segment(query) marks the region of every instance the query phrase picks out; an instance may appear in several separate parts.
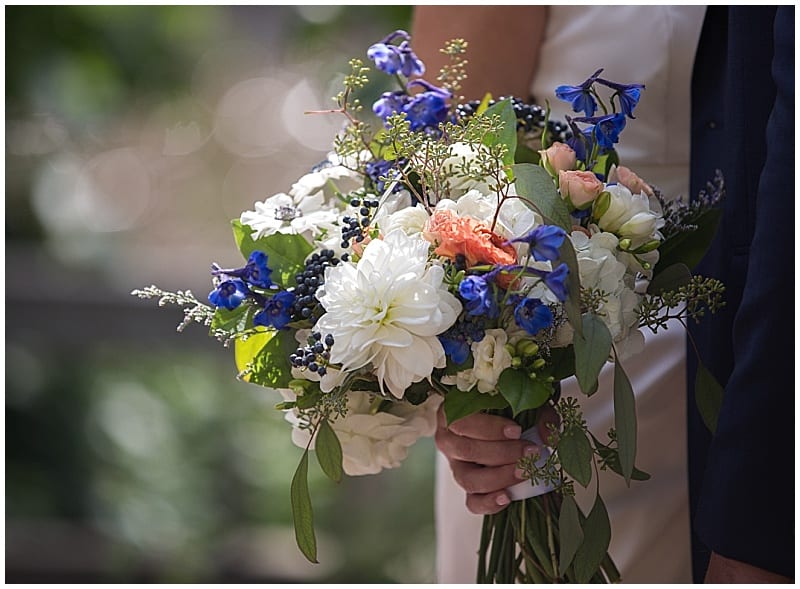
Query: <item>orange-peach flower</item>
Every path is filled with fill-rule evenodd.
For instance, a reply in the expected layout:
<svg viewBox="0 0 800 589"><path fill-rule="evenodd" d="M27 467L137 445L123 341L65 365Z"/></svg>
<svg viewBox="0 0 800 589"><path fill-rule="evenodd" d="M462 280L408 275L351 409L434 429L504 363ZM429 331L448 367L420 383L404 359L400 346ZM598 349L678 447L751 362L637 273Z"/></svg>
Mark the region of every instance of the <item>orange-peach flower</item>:
<svg viewBox="0 0 800 589"><path fill-rule="evenodd" d="M422 232L425 238L436 246L435 254L453 260L459 255L464 255L467 267L471 267L484 264L495 265L516 265L516 250L502 237L493 232L486 224L470 217L462 217L450 210L435 210ZM498 279L499 284L507 287L512 277L501 275Z"/></svg>

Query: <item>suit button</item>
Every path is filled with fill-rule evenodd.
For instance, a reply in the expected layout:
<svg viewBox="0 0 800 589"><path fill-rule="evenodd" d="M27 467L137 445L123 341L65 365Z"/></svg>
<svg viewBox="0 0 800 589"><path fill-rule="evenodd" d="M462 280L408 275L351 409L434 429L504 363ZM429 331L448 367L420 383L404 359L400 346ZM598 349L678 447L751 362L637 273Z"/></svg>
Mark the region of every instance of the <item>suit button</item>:
<svg viewBox="0 0 800 589"><path fill-rule="evenodd" d="M717 122L713 120L712 120L707 123L707 127L710 129L716 129L717 127Z"/></svg>

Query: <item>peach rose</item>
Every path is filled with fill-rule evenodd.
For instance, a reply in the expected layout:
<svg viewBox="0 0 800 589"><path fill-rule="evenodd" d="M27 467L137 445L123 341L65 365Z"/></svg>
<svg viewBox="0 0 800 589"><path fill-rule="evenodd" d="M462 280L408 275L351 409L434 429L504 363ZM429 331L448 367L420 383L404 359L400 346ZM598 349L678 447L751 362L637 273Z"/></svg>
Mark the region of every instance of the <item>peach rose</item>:
<svg viewBox="0 0 800 589"><path fill-rule="evenodd" d="M541 162L547 171L552 175L557 175L562 171L571 170L575 168L577 161L576 153L572 148L565 144L558 142L554 142L550 147L545 150L540 150Z"/></svg>
<svg viewBox="0 0 800 589"><path fill-rule="evenodd" d="M634 194L644 194L648 196L654 196L654 192L651 186L644 181L635 173L625 166L618 166L613 169L609 175L609 182L617 182L630 190Z"/></svg>
<svg viewBox="0 0 800 589"><path fill-rule="evenodd" d="M594 173L586 171L559 171L559 187L562 197L570 202L575 209L584 209L591 205L604 189L604 184L596 177Z"/></svg>
<svg viewBox="0 0 800 589"><path fill-rule="evenodd" d="M433 252L440 256L455 260L457 255L464 255L467 268L483 264L496 265L516 265L516 250L502 237L496 234L484 223L470 217L461 217L451 210L441 209L434 211L422 233L425 238L437 247ZM497 283L507 286L506 277L501 276Z"/></svg>

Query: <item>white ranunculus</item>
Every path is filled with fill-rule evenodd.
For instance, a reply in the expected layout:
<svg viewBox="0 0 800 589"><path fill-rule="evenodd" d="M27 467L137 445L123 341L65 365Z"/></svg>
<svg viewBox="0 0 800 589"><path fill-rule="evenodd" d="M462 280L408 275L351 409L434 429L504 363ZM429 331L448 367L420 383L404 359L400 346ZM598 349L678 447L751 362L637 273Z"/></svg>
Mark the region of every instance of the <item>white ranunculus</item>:
<svg viewBox="0 0 800 589"><path fill-rule="evenodd" d="M493 187L494 182L490 177L478 180L470 178L464 171L473 168L475 159L478 155L478 149L487 149L483 147L473 147L466 143L456 142L449 147L450 156L443 161L442 169L447 175L447 185L451 198L458 199L469 191L475 189L482 193L487 194L496 192Z"/></svg>
<svg viewBox="0 0 800 589"><path fill-rule="evenodd" d="M387 410L373 413L372 403L376 396L367 392L352 391L347 393L347 414L330 422L342 446L344 472L350 476L375 474L384 469L398 467L407 456L408 448L420 438L433 435L436 427L436 412L443 398L438 395L432 395L418 407L406 402L392 402ZM298 428L299 420L296 410L289 410L284 417L293 425L292 440L298 447L305 448L309 444L310 430ZM312 441L311 448L315 447Z"/></svg>
<svg viewBox="0 0 800 589"><path fill-rule="evenodd" d="M401 230L407 235L416 235L421 233L430 216L422 206L410 206L406 208L402 208L393 213L379 218L376 215L376 221L380 230L384 235L388 234L397 229Z"/></svg>
<svg viewBox="0 0 800 589"><path fill-rule="evenodd" d="M325 208L321 194L306 198L298 199L284 193L279 193L261 202L255 202L254 210L243 212L240 217L240 222L253 230L251 236L254 240L277 233L292 234L300 234L311 240L320 232L334 230L338 215L335 210Z"/></svg>
<svg viewBox="0 0 800 589"><path fill-rule="evenodd" d="M611 195L609 207L596 223L601 230L615 234L620 238L626 238L631 239L633 249L653 239L660 239L661 235L657 231L665 224L660 211L651 209L650 198L645 194L632 194L630 190L621 184L606 185L606 191Z"/></svg>
<svg viewBox="0 0 800 589"><path fill-rule="evenodd" d="M507 333L502 329L487 329L481 342L473 342L471 348L474 362L471 375L476 379L478 390L482 393L488 393L495 392L497 382L503 370L511 366L512 356L505 347L508 340Z"/></svg>
<svg viewBox="0 0 800 589"><path fill-rule="evenodd" d="M344 263L326 269L324 285L317 291L317 296L326 312L315 325L323 335L331 334L334 339L330 360L347 372L371 364L383 391L384 385L396 397L401 398L410 385L430 376L434 368L443 368L446 363L444 350L437 337L453 325L461 311L461 304L443 283L444 271L440 266L427 264L430 243L421 238L407 236L402 230L395 230L380 240L373 240L366 246L358 263Z"/></svg>

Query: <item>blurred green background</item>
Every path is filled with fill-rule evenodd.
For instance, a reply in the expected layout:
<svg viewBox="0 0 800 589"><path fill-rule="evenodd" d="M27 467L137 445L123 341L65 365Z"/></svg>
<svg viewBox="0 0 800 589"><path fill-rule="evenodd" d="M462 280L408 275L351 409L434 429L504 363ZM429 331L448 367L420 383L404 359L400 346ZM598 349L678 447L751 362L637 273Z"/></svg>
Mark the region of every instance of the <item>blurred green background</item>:
<svg viewBox="0 0 800 589"><path fill-rule="evenodd" d="M239 261L228 223L255 202L283 190L325 156L342 121L328 115L304 115L302 111L329 108L351 56L365 57L366 48L396 28L408 28L412 6L9 6L5 7L6 61L6 228L5 581L17 582L354 582L419 583L434 582L433 481L434 446L429 438L418 443L401 469L331 484L314 465L310 473L322 564L306 564L294 544L289 507L289 482L302 452L290 442L290 429L274 406L278 393L236 381L232 355L195 324L179 335L174 329L183 314L130 296L130 290L154 283L167 290L190 289L202 297L210 288L210 262L228 266ZM365 105L383 88L366 89Z"/></svg>

